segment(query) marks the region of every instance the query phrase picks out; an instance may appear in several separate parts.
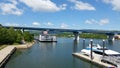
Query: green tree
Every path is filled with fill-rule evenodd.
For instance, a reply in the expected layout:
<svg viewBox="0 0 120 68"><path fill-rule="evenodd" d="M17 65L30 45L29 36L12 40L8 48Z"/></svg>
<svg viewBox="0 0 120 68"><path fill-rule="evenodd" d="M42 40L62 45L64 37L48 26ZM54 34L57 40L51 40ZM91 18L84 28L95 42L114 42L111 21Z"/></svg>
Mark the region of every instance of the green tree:
<svg viewBox="0 0 120 68"><path fill-rule="evenodd" d="M7 36L8 38L8 44L12 44L15 43L16 39L17 36L15 31L14 28L10 27L12 28L10 28L7 30L9 35Z"/></svg>
<svg viewBox="0 0 120 68"><path fill-rule="evenodd" d="M58 37L72 37L73 35L73 33L69 32L64 32L60 34L55 35Z"/></svg>
<svg viewBox="0 0 120 68"><path fill-rule="evenodd" d="M18 43L22 43L21 42L23 38L22 33L20 30L16 30L16 41L14 42Z"/></svg>
<svg viewBox="0 0 120 68"><path fill-rule="evenodd" d="M0 44L5 44L6 41L7 43L7 37L5 36L9 35L7 33L7 29L0 27Z"/></svg>
<svg viewBox="0 0 120 68"><path fill-rule="evenodd" d="M2 27L2 24L0 24L0 27Z"/></svg>
<svg viewBox="0 0 120 68"><path fill-rule="evenodd" d="M31 42L33 39L33 35L28 32L24 32L23 34L20 30L14 30L14 28L12 28L12 27L8 29L6 28L0 27L0 45L7 44L20 43L21 43L24 38L26 40L24 41Z"/></svg>
<svg viewBox="0 0 120 68"><path fill-rule="evenodd" d="M23 34L24 38L25 41L30 42L33 40L33 35L28 32L24 32Z"/></svg>
<svg viewBox="0 0 120 68"><path fill-rule="evenodd" d="M81 36L79 37L84 38L93 38L102 39L106 39L108 37L104 34L99 34L87 33L83 33L79 35Z"/></svg>

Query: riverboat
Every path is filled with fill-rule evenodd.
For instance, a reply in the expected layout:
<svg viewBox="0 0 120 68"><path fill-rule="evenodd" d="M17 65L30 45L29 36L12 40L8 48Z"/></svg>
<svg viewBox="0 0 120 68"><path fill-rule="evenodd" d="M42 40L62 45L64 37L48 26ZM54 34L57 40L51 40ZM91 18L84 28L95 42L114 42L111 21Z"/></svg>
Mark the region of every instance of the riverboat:
<svg viewBox="0 0 120 68"><path fill-rule="evenodd" d="M57 42L56 36L48 34L47 30L46 32L45 30L42 35L41 33L39 36L39 41L42 42Z"/></svg>

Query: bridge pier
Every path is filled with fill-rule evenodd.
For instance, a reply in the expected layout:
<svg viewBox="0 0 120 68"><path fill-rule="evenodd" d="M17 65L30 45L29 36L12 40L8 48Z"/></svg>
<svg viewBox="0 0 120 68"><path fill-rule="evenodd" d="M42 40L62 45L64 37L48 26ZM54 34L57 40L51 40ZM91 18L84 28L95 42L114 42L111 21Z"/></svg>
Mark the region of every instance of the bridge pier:
<svg viewBox="0 0 120 68"><path fill-rule="evenodd" d="M112 34L107 34L108 40L110 41L114 41L115 40L114 36L116 35Z"/></svg>
<svg viewBox="0 0 120 68"><path fill-rule="evenodd" d="M73 39L76 41L80 40L79 39L79 32L73 32L75 38Z"/></svg>
<svg viewBox="0 0 120 68"><path fill-rule="evenodd" d="M24 33L24 29L21 29L22 33Z"/></svg>

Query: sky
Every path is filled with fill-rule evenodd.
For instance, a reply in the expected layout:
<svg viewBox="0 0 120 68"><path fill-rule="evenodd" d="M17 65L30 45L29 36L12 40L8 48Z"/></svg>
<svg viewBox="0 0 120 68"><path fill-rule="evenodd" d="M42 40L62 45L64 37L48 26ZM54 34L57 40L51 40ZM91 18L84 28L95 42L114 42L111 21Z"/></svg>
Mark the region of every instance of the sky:
<svg viewBox="0 0 120 68"><path fill-rule="evenodd" d="M0 0L0 24L2 24L4 26L18 26L31 27L48 28L52 28L69 29L93 29L110 30L120 30L120 1L118 0Z"/></svg>

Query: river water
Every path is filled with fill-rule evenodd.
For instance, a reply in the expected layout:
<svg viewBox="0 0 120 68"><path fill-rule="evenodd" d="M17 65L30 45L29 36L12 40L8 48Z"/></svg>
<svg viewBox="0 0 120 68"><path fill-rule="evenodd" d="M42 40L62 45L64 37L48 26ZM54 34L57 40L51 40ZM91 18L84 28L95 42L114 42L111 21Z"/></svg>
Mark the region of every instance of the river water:
<svg viewBox="0 0 120 68"><path fill-rule="evenodd" d="M80 59L74 56L72 56L72 53L76 52L80 52L79 51L87 46L88 46L90 39L86 39L85 41L85 45L83 47L83 39L81 39L78 41L73 41L73 38L57 38L58 42L56 43L45 43L37 42L33 45L34 46L28 49L21 49L16 51L15 53L10 59L6 65L5 68L101 68L101 67L95 64L93 64L89 62L82 59ZM106 47L113 50L120 52L120 40L115 40L114 42L108 41L106 39ZM98 44L102 45L102 39L93 39L94 43L100 43Z"/></svg>

